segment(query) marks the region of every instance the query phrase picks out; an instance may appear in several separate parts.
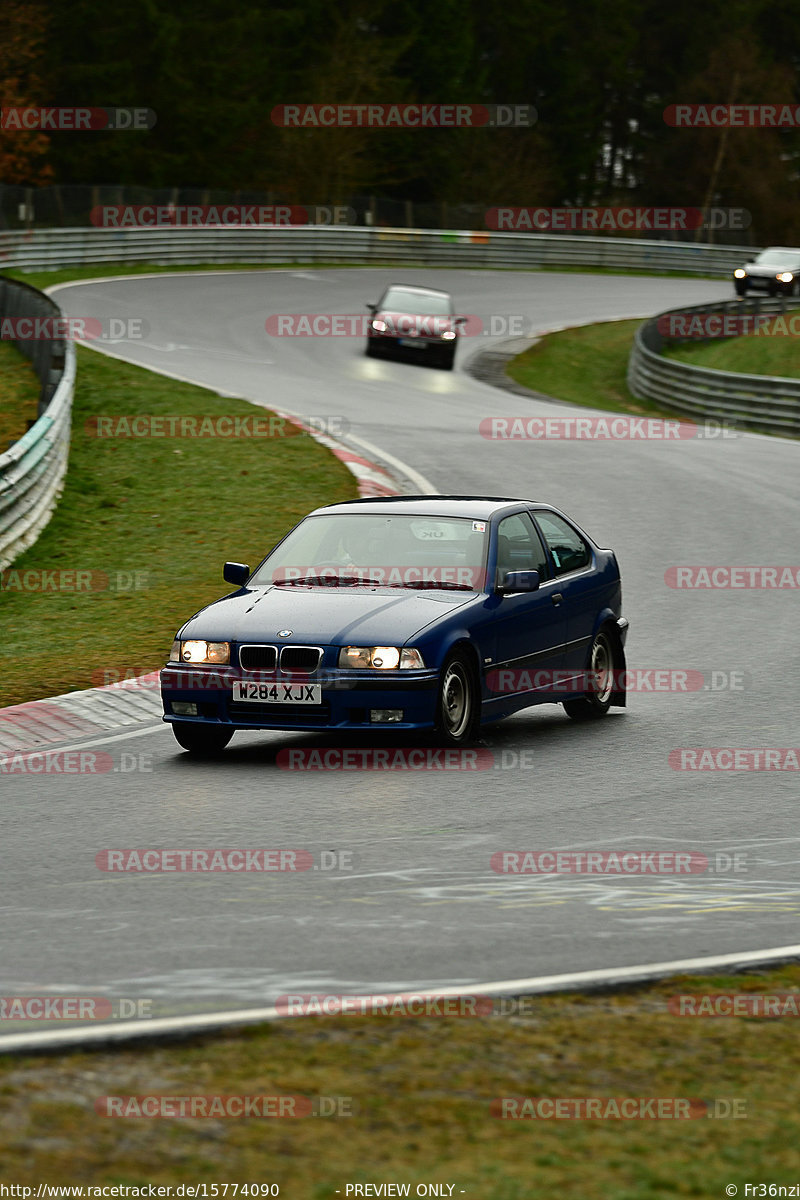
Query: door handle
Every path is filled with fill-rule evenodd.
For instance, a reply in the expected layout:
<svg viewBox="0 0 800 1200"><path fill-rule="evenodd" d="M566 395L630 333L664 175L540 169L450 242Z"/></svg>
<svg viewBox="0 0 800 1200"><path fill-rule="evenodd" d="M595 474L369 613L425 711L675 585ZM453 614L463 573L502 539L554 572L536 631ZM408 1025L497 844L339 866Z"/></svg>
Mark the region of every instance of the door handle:
<svg viewBox="0 0 800 1200"><path fill-rule="evenodd" d="M563 599L563 595L560 593L554 593L551 597L552 603L557 606Z"/></svg>

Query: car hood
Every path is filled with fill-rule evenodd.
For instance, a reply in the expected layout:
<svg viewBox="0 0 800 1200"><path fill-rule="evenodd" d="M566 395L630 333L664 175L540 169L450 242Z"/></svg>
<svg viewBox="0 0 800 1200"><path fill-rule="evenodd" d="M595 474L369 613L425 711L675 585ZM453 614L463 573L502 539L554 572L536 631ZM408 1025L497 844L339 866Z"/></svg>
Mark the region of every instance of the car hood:
<svg viewBox="0 0 800 1200"><path fill-rule="evenodd" d="M744 268L748 274L753 275L767 277L774 277L783 272L791 272L796 275L800 272L800 262L795 260L785 263L771 264L759 263L754 261L745 264Z"/></svg>
<svg viewBox="0 0 800 1200"><path fill-rule="evenodd" d="M477 593L439 591L435 590L415 591L380 587L372 588L350 587L343 589L270 586L236 593L215 602L192 617L181 630L181 637L217 641L274 643L280 630L291 630L291 636L280 640L286 644L327 644L403 645L433 621L475 599Z"/></svg>

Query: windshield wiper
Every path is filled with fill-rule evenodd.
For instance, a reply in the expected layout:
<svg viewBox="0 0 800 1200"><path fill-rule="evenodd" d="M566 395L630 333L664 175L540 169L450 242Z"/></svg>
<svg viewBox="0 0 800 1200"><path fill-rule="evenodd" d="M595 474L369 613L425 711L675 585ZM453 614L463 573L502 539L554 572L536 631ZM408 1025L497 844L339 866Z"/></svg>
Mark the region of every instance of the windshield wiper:
<svg viewBox="0 0 800 1200"><path fill-rule="evenodd" d="M445 581L423 580L413 580L402 583L388 583L381 586L401 588L406 589L441 589L475 591L479 590L468 584Z"/></svg>
<svg viewBox="0 0 800 1200"><path fill-rule="evenodd" d="M327 587L356 586L376 588L380 587L406 589L442 589L472 591L480 590L468 584L446 581L424 580L412 580L404 582L383 582L378 579L354 576L326 577L311 576L292 579L280 579L271 581L276 586L312 586Z"/></svg>
<svg viewBox="0 0 800 1200"><path fill-rule="evenodd" d="M356 577L324 577L313 576L293 579L281 579L272 581L275 586L317 586L330 587L362 585L372 581L360 579Z"/></svg>

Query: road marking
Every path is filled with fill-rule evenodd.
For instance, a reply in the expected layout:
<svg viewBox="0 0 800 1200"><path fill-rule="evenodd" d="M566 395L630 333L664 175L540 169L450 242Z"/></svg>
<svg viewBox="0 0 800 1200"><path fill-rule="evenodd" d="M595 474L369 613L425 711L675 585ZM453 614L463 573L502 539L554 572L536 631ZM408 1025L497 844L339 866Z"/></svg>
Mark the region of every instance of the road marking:
<svg viewBox="0 0 800 1200"><path fill-rule="evenodd" d="M531 995L567 991L603 989L612 986L653 981L679 974L705 973L727 968L774 964L800 957L800 945L795 944L762 951L746 951L730 954L644 964L639 966L611 968L448 987L426 985L425 990L441 996L486 995ZM144 1039L181 1037L193 1031L209 1032L239 1026L252 1025L285 1018L273 1005L259 1008L221 1011L201 1014L108 1023L89 1028L74 1027L0 1036L0 1053L58 1049ZM394 989L400 994L414 992L412 987Z"/></svg>

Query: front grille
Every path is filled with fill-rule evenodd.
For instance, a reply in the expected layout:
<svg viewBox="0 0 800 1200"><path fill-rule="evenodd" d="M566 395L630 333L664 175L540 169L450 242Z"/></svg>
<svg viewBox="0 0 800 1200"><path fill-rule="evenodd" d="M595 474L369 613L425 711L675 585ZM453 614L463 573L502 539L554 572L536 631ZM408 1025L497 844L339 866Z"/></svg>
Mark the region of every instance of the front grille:
<svg viewBox="0 0 800 1200"><path fill-rule="evenodd" d="M275 671L277 664L277 651L275 646L261 645L245 645L240 648L239 655L240 667L245 671Z"/></svg>
<svg viewBox="0 0 800 1200"><path fill-rule="evenodd" d="M313 647L289 645L282 647L280 658L280 671L308 674L314 673L319 667L322 657L322 650L317 647Z"/></svg>

